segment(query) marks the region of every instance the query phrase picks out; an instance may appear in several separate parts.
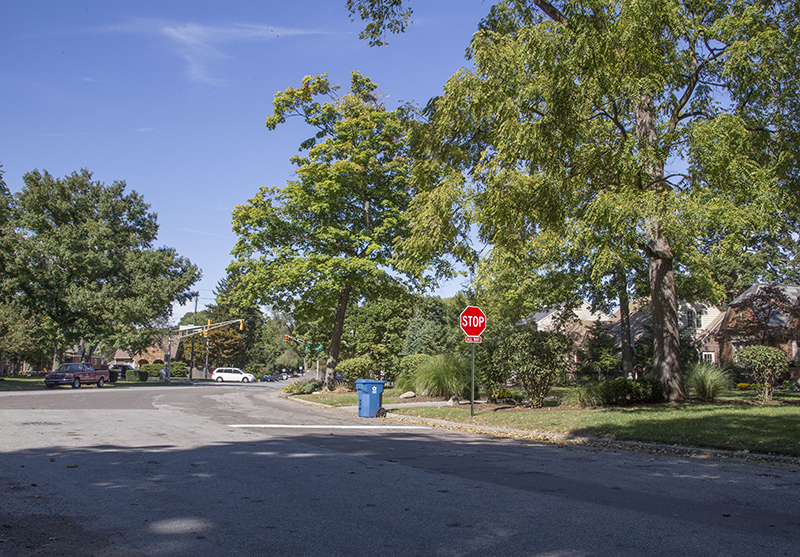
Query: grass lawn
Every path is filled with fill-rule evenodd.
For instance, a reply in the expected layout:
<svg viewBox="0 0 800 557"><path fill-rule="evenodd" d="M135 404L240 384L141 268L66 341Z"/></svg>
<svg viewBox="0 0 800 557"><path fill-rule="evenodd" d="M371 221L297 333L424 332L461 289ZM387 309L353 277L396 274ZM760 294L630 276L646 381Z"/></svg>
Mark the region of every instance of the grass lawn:
<svg viewBox="0 0 800 557"><path fill-rule="evenodd" d="M546 433L562 434L567 436L650 442L707 448L746 450L753 452L800 456L800 404L771 405L755 405L743 403L689 403L667 404L644 407L588 409L548 408L539 410L517 409L482 412L476 406L476 415L471 418L469 408L435 407L409 407L391 412L405 415L450 420L469 424L502 427Z"/></svg>
<svg viewBox="0 0 800 557"><path fill-rule="evenodd" d="M517 408L475 405L475 417L470 417L469 405L454 407L408 407L389 411L395 414L417 417L440 419L472 425L489 426L569 436L660 443L664 444L776 454L800 457L800 391L775 391L777 404L769 405L755 403L755 391L730 391L717 403L693 402L635 407L582 409L554 406L538 409ZM357 406L357 393L332 393L298 396L304 399L334 406ZM389 388L384 394L383 404L399 402L399 392ZM555 393L562 396L566 390Z"/></svg>
<svg viewBox="0 0 800 557"><path fill-rule="evenodd" d="M0 391L28 390L37 388L44 389L45 387L43 377L32 377L10 376L8 377L0 377Z"/></svg>
<svg viewBox="0 0 800 557"><path fill-rule="evenodd" d="M356 391L348 392L344 392L319 393L308 395L294 395L295 398L336 407L358 406L358 396ZM408 400L403 400L398 397L404 392L394 388L389 388L384 390L382 400L383 404L395 404L405 402L409 402L420 401L419 397Z"/></svg>

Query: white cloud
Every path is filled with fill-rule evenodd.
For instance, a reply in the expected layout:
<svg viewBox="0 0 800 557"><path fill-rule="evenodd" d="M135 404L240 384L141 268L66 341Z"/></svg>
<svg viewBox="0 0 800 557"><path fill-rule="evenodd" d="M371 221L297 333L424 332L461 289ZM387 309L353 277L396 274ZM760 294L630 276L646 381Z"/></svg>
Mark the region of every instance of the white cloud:
<svg viewBox="0 0 800 557"><path fill-rule="evenodd" d="M205 25L191 22L185 23L166 22L162 20L149 20L142 19L103 28L102 32L120 32L156 36L167 40L173 46L173 52L186 62L186 75L189 80L201 83L216 85L224 84L224 80L214 77L209 67L214 60L230 58L224 51L225 44L247 42L261 42L295 36L327 34L325 31L284 28L255 24Z"/></svg>
<svg viewBox="0 0 800 557"><path fill-rule="evenodd" d="M226 239L237 238L229 234L221 234L213 232L199 230L187 228L181 228L180 230L184 232L195 234L208 236Z"/></svg>

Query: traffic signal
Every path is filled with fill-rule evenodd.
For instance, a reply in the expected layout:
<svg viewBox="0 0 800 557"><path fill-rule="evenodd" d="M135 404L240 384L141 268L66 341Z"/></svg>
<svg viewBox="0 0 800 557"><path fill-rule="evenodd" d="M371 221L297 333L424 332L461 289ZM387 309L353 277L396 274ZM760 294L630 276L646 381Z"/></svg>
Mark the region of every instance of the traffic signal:
<svg viewBox="0 0 800 557"><path fill-rule="evenodd" d="M289 335L285 335L285 343L287 343L289 339Z"/></svg>
<svg viewBox="0 0 800 557"><path fill-rule="evenodd" d="M211 319L208 319L206 328L204 328L203 333L203 337L206 338L208 337L208 328L210 327L211 323Z"/></svg>
<svg viewBox="0 0 800 557"><path fill-rule="evenodd" d="M239 330L242 331L244 327L244 323L243 320L240 320L239 325Z"/></svg>

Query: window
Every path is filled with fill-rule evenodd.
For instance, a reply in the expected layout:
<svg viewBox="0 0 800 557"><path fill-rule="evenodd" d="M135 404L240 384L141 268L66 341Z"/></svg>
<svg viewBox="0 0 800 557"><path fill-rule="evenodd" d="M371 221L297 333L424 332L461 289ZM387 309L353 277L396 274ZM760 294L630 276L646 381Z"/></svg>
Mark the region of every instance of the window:
<svg viewBox="0 0 800 557"><path fill-rule="evenodd" d="M703 352L702 355L702 361L703 363L714 364L715 362L715 354L712 352Z"/></svg>

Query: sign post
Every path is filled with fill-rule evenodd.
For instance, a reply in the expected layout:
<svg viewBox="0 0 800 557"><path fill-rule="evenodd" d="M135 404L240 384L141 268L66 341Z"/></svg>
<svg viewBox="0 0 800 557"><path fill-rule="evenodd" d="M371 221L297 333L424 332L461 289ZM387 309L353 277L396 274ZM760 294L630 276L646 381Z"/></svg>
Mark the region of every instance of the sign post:
<svg viewBox="0 0 800 557"><path fill-rule="evenodd" d="M475 379L475 343L481 343L481 335L486 327L486 315L478 306L469 306L461 313L460 320L460 326L462 330L466 335L465 342L472 344L471 388L471 401L470 399L471 416L474 417Z"/></svg>

